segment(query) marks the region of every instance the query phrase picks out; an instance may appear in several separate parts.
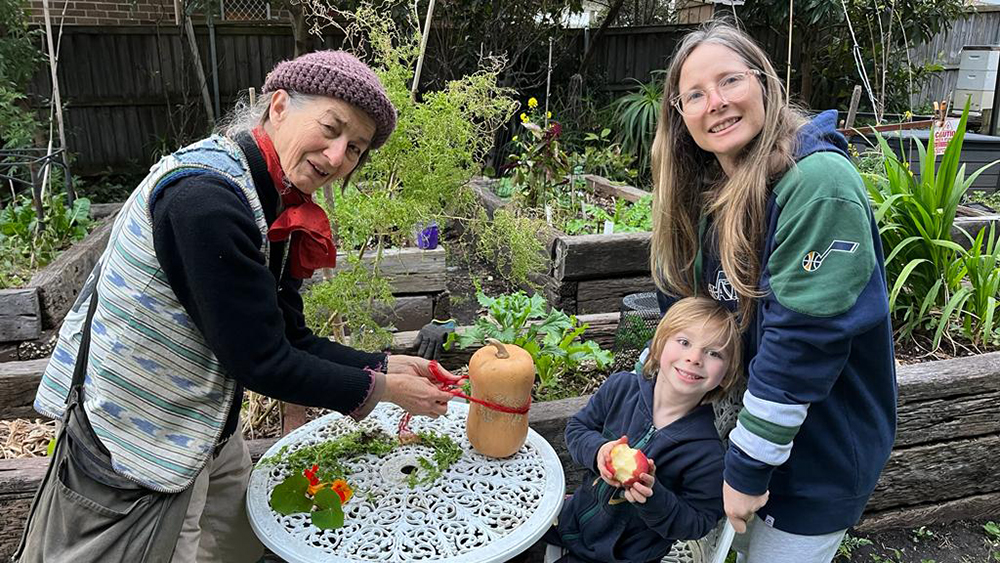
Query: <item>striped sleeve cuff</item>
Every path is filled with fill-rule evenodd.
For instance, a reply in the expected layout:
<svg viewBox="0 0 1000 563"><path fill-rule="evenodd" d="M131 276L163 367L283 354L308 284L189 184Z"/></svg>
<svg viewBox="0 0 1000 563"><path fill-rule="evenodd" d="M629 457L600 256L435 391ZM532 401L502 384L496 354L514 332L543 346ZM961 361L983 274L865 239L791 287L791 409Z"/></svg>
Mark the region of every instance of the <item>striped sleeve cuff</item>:
<svg viewBox="0 0 1000 563"><path fill-rule="evenodd" d="M774 467L755 460L742 451L735 443L731 443L726 456L724 474L724 481L738 491L748 495L756 496L764 494L767 490Z"/></svg>
<svg viewBox="0 0 1000 563"><path fill-rule="evenodd" d="M787 461L791 451L793 439L804 421L808 410L808 405L778 403L757 397L748 390L744 395L744 408L739 414L736 428L730 433L730 440L745 453L754 459L772 466L778 466Z"/></svg>
<svg viewBox="0 0 1000 563"><path fill-rule="evenodd" d="M726 481L735 488L747 494L761 494L766 491L772 469L784 464L790 456L794 439L807 414L808 405L779 403L755 397L748 389L744 396L744 408L739 414L736 427L729 435L731 446L726 465Z"/></svg>

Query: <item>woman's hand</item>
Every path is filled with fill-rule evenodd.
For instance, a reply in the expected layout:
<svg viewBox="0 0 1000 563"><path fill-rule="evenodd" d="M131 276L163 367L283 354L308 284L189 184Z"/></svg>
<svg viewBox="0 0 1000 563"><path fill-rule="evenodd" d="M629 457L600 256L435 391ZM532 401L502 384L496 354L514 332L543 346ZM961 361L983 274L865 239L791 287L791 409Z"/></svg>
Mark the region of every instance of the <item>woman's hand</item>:
<svg viewBox="0 0 1000 563"><path fill-rule="evenodd" d="M738 491L730 486L727 482L723 482L723 496L725 512L736 533L745 533L749 521L753 516L756 511L766 504L769 496L769 491L761 495L757 496L748 495Z"/></svg>
<svg viewBox="0 0 1000 563"><path fill-rule="evenodd" d="M610 452L617 444L628 444L628 438L624 435L617 440L607 442L600 447L597 453L596 462L601 478L609 485L617 488L622 486L622 483L613 478L614 476L607 468Z"/></svg>
<svg viewBox="0 0 1000 563"><path fill-rule="evenodd" d="M430 360L416 356L394 354L389 356L388 363L387 373L405 373L425 378L435 384L439 384L439 379L430 369ZM456 382L459 378L443 368L438 364L437 371L446 379L450 382Z"/></svg>
<svg viewBox="0 0 1000 563"><path fill-rule="evenodd" d="M386 390L383 400L394 403L411 414L428 416L435 418L447 412L447 402L452 398L451 394L442 390L423 377L407 372L393 372L391 366L389 371L386 375Z"/></svg>
<svg viewBox="0 0 1000 563"><path fill-rule="evenodd" d="M648 472L641 474L638 480L631 485L623 494L626 500L633 503L645 503L647 499L653 495L653 487L655 483L655 465L652 459L648 460L649 465Z"/></svg>

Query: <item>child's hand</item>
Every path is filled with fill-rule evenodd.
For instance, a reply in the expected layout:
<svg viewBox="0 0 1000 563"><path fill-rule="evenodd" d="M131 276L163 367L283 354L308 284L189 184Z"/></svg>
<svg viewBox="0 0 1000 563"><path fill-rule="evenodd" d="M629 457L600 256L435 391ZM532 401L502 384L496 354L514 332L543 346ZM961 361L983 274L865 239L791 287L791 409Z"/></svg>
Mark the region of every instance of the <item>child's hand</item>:
<svg viewBox="0 0 1000 563"><path fill-rule="evenodd" d="M628 444L627 436L624 435L617 440L608 442L601 446L597 453L596 462L601 478L609 485L617 488L622 486L622 483L615 479L613 475L607 468L611 449L618 444Z"/></svg>
<svg viewBox="0 0 1000 563"><path fill-rule="evenodd" d="M636 482L624 492L623 496L630 502L635 503L645 503L647 499L653 495L653 487L655 483L655 465L652 459L649 459L649 468L648 473L641 474Z"/></svg>

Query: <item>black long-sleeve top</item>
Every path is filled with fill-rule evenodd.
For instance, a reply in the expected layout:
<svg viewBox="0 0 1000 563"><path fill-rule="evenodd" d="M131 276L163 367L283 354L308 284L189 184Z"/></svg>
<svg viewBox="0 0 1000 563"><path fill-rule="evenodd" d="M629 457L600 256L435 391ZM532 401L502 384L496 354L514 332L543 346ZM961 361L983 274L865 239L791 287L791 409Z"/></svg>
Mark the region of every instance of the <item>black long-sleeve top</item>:
<svg viewBox="0 0 1000 563"><path fill-rule="evenodd" d="M260 250L263 238L250 210L234 186L218 175L188 176L162 190L153 205L154 249L171 287L225 370L238 384L233 403L222 436L224 440L235 431L244 387L272 398L301 405L333 409L360 419L370 412L384 393L386 354L362 352L314 335L306 326L299 292L302 282L291 277L286 266L282 272L285 242L272 243L268 263ZM253 179L269 226L279 214L280 201L256 145L246 136L239 141L250 162Z"/></svg>

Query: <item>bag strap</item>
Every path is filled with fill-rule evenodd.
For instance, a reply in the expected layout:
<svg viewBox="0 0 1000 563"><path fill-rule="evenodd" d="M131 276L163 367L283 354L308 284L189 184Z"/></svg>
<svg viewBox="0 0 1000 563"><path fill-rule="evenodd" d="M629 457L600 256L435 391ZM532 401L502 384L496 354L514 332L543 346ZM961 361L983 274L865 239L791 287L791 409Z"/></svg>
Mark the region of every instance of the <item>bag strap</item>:
<svg viewBox="0 0 1000 563"><path fill-rule="evenodd" d="M85 379L90 345L92 321L98 303L97 279L95 279L93 285L93 290L88 310L83 333L74 368L71 390L67 397L67 403L73 389L77 389L81 387Z"/></svg>

